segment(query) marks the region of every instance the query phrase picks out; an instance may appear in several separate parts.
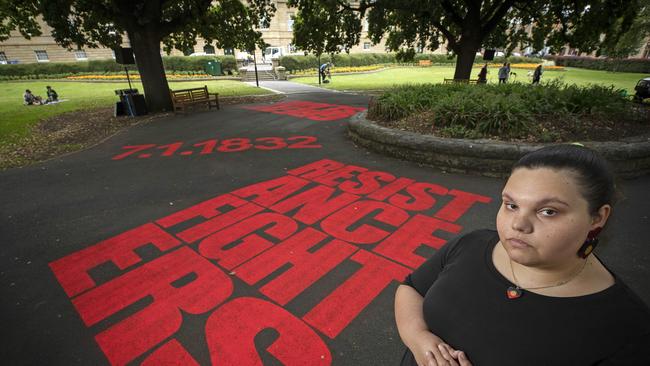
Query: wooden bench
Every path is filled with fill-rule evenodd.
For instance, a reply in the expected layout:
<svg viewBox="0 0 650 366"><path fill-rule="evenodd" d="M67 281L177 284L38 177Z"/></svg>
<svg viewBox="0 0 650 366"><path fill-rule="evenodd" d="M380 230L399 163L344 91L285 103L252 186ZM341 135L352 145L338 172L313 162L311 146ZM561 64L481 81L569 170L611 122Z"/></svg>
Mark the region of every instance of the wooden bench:
<svg viewBox="0 0 650 366"><path fill-rule="evenodd" d="M444 80L444 84L462 83L471 84L478 84L478 79L449 79L445 78Z"/></svg>
<svg viewBox="0 0 650 366"><path fill-rule="evenodd" d="M431 66L432 64L431 60L419 60L418 65L421 66Z"/></svg>
<svg viewBox="0 0 650 366"><path fill-rule="evenodd" d="M179 110L186 114L187 107L190 106L200 104L206 104L210 110L212 106L216 106L217 109L220 109L218 98L218 93L209 93L206 86L203 87L177 90L170 90L170 94L172 101L174 114Z"/></svg>

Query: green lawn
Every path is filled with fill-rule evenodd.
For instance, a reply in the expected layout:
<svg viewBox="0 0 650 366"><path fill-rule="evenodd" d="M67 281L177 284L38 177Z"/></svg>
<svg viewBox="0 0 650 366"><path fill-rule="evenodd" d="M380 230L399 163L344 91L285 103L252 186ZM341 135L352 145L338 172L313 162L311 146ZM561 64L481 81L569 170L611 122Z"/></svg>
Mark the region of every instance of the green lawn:
<svg viewBox="0 0 650 366"><path fill-rule="evenodd" d="M322 85L327 88L339 90L380 90L387 89L397 84L410 83L414 84L431 83L441 83L446 78L453 78L454 67L448 66L435 66L431 67L392 68L376 73L353 75L334 75L331 83ZM626 89L629 95L634 93L634 87L639 79L650 76L645 74L633 73L617 73L602 71L572 68L568 67L566 71L545 71L542 76L542 81L557 78L563 78L565 82L581 85L592 83L613 85L618 89ZM527 75L528 70L522 69L511 69L518 75L511 77L511 81L530 83L531 79ZM318 80L316 76L291 79L293 81L311 85L318 85ZM488 83L498 83L497 68L489 68ZM472 73L472 78L476 78L479 70L478 66Z"/></svg>
<svg viewBox="0 0 650 366"><path fill-rule="evenodd" d="M58 82L54 80L35 80L26 82L0 82L0 86L3 92L0 97L0 144L14 141L28 134L30 126L44 118L70 111L98 107L111 107L118 99L113 90L128 88L128 84L124 82ZM170 82L168 86L172 89L182 89L207 85L210 92L218 92L221 96L229 96L271 94L268 90L252 87L239 81L229 80L210 81ZM23 96L25 89L29 89L36 95L46 98L46 85L51 85L58 93L60 99L68 100L57 104L37 106L23 106ZM132 85L142 93L143 89L140 82L136 82Z"/></svg>

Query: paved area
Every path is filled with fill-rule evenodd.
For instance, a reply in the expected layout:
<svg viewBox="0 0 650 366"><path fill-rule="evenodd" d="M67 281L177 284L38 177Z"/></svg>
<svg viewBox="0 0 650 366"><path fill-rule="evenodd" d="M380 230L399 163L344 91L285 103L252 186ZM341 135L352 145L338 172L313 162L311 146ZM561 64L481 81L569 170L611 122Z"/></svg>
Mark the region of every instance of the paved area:
<svg viewBox="0 0 650 366"><path fill-rule="evenodd" d="M368 98L283 82L265 82L261 85L287 94L286 100L273 104L225 106L222 110L171 117L125 130L93 148L30 167L0 172L0 300L3 343L0 354L3 365L201 364L246 365L260 361L265 365L296 364L319 365L395 365L403 350L393 321L393 296L399 280L456 233L493 226L503 180L451 174L373 153L354 145L346 136L346 120L367 105ZM624 198L617 207L598 255L650 304L650 274L648 177L620 182Z"/></svg>

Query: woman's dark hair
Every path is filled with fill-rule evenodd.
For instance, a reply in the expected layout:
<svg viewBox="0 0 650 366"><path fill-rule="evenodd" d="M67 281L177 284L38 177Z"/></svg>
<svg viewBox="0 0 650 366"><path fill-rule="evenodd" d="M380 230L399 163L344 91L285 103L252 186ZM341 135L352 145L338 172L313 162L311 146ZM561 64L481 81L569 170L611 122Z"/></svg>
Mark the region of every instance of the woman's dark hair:
<svg viewBox="0 0 650 366"><path fill-rule="evenodd" d="M26 89L26 93L30 93L32 92L28 89Z"/></svg>
<svg viewBox="0 0 650 366"><path fill-rule="evenodd" d="M583 197L588 203L590 213L594 214L605 204L614 205L616 192L614 176L610 167L606 160L593 150L580 145L551 145L526 154L514 164L512 171L521 168L548 168L558 170L565 169L573 172Z"/></svg>

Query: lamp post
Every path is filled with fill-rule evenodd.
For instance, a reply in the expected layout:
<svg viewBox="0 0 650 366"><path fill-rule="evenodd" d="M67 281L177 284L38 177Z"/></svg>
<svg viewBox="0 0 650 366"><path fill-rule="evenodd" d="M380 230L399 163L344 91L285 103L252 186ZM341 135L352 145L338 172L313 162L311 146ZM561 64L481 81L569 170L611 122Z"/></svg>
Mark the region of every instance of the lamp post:
<svg viewBox="0 0 650 366"><path fill-rule="evenodd" d="M256 60L256 51L255 53L256 48L256 46L253 50L254 65L255 75L256 82L256 86L259 87L259 83L258 72Z"/></svg>

